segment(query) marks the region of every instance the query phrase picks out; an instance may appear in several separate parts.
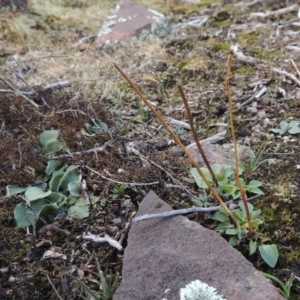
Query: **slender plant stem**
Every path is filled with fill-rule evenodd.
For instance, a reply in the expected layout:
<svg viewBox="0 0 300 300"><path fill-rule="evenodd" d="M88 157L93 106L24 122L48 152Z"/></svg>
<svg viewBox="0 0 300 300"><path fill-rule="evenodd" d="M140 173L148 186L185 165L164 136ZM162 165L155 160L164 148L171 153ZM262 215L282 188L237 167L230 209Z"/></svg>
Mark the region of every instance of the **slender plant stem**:
<svg viewBox="0 0 300 300"><path fill-rule="evenodd" d="M113 64L115 67L126 80L134 91L136 92L143 101L150 109L156 117L157 117L164 127L171 135L178 146L182 149L193 165L197 170L199 174L210 190L212 194L218 201L223 208L230 217L234 223L236 226L237 224L237 220L221 198L216 191L212 186L203 173L199 167L197 162L196 161L190 154L177 136L166 122L162 117L155 109L151 104L143 95L138 88L133 82L121 69L118 65L114 64Z"/></svg>
<svg viewBox="0 0 300 300"><path fill-rule="evenodd" d="M290 290L292 285L293 279L294 279L292 275L291 276L288 281L287 285L284 284L281 280L274 276L270 274L262 272L263 275L269 279L270 279L278 283L280 286L282 290L282 293L286 299L289 299L290 295Z"/></svg>
<svg viewBox="0 0 300 300"><path fill-rule="evenodd" d="M218 183L215 175L207 158L200 143L199 139L195 130L194 125L193 119L191 114L190 111L189 107L185 94L181 85L177 85L179 91L182 99L184 103L186 111L190 126L193 137L199 151L211 175L214 183L216 187L218 187Z"/></svg>
<svg viewBox="0 0 300 300"><path fill-rule="evenodd" d="M231 55L228 55L227 64L227 73L225 82L227 95L228 96L229 106L230 125L235 152L235 168L234 172L237 185L241 193L241 197L244 204L245 209L247 217L249 233L248 232L249 238L252 238L253 234L253 230L251 217L250 214L247 200L245 191L242 186L241 182L239 178L239 164L238 149L235 134L233 119L233 106L230 88L229 86L229 82L231 74Z"/></svg>

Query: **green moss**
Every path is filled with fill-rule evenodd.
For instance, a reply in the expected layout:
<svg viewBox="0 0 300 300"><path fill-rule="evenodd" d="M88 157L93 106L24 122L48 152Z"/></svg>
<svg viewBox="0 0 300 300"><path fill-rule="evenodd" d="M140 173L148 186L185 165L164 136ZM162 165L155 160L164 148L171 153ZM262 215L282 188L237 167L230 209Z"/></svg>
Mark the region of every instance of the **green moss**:
<svg viewBox="0 0 300 300"><path fill-rule="evenodd" d="M270 51L263 49L258 49L257 48L256 53L259 58L274 57L279 57L280 55L280 51Z"/></svg>
<svg viewBox="0 0 300 300"><path fill-rule="evenodd" d="M247 66L238 67L237 69L233 70L232 69L232 74L235 75L246 75L253 74L255 71L255 69L249 65Z"/></svg>
<svg viewBox="0 0 300 300"><path fill-rule="evenodd" d="M213 40L208 40L207 44L210 49L214 52L217 52L221 50L226 51L230 50L230 44L228 43L224 43L217 41L216 41L212 39Z"/></svg>

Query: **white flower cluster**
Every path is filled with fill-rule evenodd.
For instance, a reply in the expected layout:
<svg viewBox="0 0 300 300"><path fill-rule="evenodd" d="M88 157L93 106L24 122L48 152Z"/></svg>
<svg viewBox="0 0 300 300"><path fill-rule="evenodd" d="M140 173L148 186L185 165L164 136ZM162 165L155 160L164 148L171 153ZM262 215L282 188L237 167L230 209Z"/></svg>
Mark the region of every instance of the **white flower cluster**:
<svg viewBox="0 0 300 300"><path fill-rule="evenodd" d="M199 280L195 280L190 283L180 290L180 300L227 300L217 293L216 289L203 282Z"/></svg>

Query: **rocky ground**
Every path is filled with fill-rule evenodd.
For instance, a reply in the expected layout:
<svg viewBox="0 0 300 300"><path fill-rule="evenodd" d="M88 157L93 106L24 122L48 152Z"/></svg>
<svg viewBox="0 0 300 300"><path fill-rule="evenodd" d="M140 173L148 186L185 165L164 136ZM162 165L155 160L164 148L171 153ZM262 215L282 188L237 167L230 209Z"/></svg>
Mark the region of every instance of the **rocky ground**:
<svg viewBox="0 0 300 300"><path fill-rule="evenodd" d="M232 143L227 117L228 99L224 86L228 53L232 54L232 74L230 85L234 106L234 119L238 144L249 146L256 155L262 150L259 167L244 174L244 180L261 180L264 194L252 202L256 209L261 208L264 221L260 231L279 247L280 256L275 269L268 269L258 254L250 258L253 265L286 281L292 273L299 277L299 169L299 135L283 131L281 135L270 130L278 127L281 121L299 121L300 90L299 71L300 42L297 1L219 1L202 1L198 4L175 1L137 1L169 17L171 34L161 38L148 35L125 42L103 46L96 38L100 26L114 10L117 1L78 1L28 1L28 13L3 10L0 15L0 119L1 123L0 170L1 209L0 214L0 245L1 299L56 299L50 280L63 298L76 299L83 295L87 297L85 290L66 274L71 271L95 290L99 290L96 258L106 276L121 274L123 253L106 243L98 244L82 239L84 233L105 234L119 241L125 247L129 224L138 209L138 204L149 190L153 190L174 209L190 207L194 204L193 199L204 194L189 177L190 165L182 155L174 150L169 133L162 129L159 122L131 89L111 63L117 63L139 87L147 98L171 125L185 145L192 143L191 133L185 126L187 119L177 84L183 85L193 116L197 133L202 140L211 136L226 128L227 133L221 144ZM59 130L59 138L66 146L55 155L67 165L78 164L87 187L86 198L90 201L88 218L80 220L66 216L55 220L47 215L36 223L36 231L15 227L14 210L17 204L24 201L20 195L7 196L7 185L38 185L43 181L49 156L45 155L39 142L40 133L50 129ZM192 219L210 228L217 226L209 218L192 215ZM64 256L60 258L42 258L47 249ZM295 279L292 291L294 299L299 299L299 282ZM241 245L237 248L247 255L247 246ZM174 126L174 120L184 122L182 126ZM62 84L61 89L52 86L58 83Z"/></svg>

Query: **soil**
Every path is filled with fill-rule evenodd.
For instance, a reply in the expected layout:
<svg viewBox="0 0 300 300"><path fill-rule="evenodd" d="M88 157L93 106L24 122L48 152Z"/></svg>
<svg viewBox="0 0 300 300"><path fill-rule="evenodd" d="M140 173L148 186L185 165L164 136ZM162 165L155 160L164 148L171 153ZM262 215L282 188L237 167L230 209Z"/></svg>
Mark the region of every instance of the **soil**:
<svg viewBox="0 0 300 300"><path fill-rule="evenodd" d="M278 246L280 256L275 269L267 268L258 254L249 258L256 267L274 275L284 282L293 274L300 277L300 199L298 194L299 184L299 134L276 134L271 132L271 128L278 128L281 121L300 121L300 107L299 73L294 66L300 59L299 22L287 23L297 17L298 8L281 14L254 15L266 11L270 12L287 6L286 1L272 0L250 5L245 1L203 1L199 4L182 4L170 1L138 1L167 15L173 30L172 35L165 39L146 38L100 47L93 38L81 39L97 33L103 20L113 12L116 1L94 1L28 1L28 13L4 11L0 14L0 119L1 125L0 166L0 299L56 299L50 280L63 299L78 299L82 296L88 297L86 290L66 274L71 273L79 277L92 289L99 292L99 278L95 261L97 258L106 277L121 274L123 253L106 244L96 244L82 239L82 233L106 234L122 242L125 248L128 225L138 209L138 204L150 189L176 209L193 206L193 198L204 193L189 178L190 166L179 152L174 151L170 136L112 65L116 63L127 73L166 120L171 118L188 123L177 84L184 87L199 138L204 139L217 133L225 125L227 134L222 144L232 143L228 119L228 97L225 88L227 54L232 53L232 63L230 85L234 106L234 121L238 144L248 146L257 155L263 150L257 167L244 174L245 181L261 180L264 195L252 201L255 209L261 208L264 221L260 231ZM37 222L35 236L32 228L18 228L14 219L14 208L24 199L19 195L7 196L7 185L37 185L44 180L45 170L49 157L42 150L39 140L40 133L52 129L59 130L59 138L65 142L67 148L54 154L68 165L78 164L86 182L91 216L82 220L65 216L56 220L45 217ZM194 141L189 130L174 128L183 143L188 145ZM46 85L68 81L73 86L60 89L45 89ZM297 279L293 283L291 299L300 299L300 285ZM108 129L89 132L86 124L93 126L100 121L105 123ZM43 259L44 252L51 249L67 257ZM265 93L250 103L240 106L264 86L268 89ZM16 93L4 84L4 80L37 104L38 108ZM207 15L207 20L199 27L191 26L191 21ZM194 219L212 228L216 225L206 217ZM245 59L231 47L237 44ZM105 151L86 151L105 145ZM247 257L247 245L240 245L240 249ZM136 142L134 151L130 151L130 142ZM287 1L290 7L298 1ZM279 74L278 69L288 73ZM209 196L212 205L216 202Z"/></svg>

